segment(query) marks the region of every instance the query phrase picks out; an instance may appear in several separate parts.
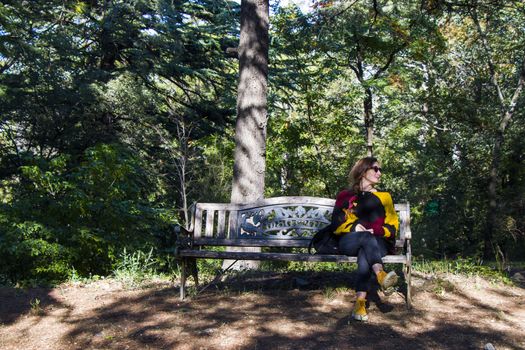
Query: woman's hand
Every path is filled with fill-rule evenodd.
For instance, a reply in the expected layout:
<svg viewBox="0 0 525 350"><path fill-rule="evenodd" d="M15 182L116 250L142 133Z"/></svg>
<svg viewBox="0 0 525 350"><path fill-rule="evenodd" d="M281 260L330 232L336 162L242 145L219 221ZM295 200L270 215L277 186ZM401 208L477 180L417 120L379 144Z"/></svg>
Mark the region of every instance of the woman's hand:
<svg viewBox="0 0 525 350"><path fill-rule="evenodd" d="M361 224L357 224L355 228L355 231L358 232L367 231L371 233L372 235L373 233L373 229L367 229Z"/></svg>

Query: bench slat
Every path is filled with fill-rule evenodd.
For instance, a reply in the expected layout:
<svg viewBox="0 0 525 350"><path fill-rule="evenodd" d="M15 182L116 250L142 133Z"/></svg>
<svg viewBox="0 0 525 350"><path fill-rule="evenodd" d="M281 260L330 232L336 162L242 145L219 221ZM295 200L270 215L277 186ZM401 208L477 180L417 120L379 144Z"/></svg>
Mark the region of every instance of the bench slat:
<svg viewBox="0 0 525 350"><path fill-rule="evenodd" d="M310 204L328 206L333 207L335 203L335 199L329 199L325 198L304 196L301 197L287 196L277 197L261 199L262 200L252 203L245 204L223 203L197 203L198 207L204 210L222 210L235 211L269 206L282 205L296 205L300 204L305 205Z"/></svg>
<svg viewBox="0 0 525 350"><path fill-rule="evenodd" d="M398 214L400 226L399 227L399 235L401 239L411 239L410 224L410 210L409 205L408 203L404 203L402 204L396 204L396 208L397 210L399 206L403 205L403 209L402 210L398 210Z"/></svg>
<svg viewBox="0 0 525 350"><path fill-rule="evenodd" d="M194 233L195 236L201 236L202 224L202 210L197 206L195 213Z"/></svg>
<svg viewBox="0 0 525 350"><path fill-rule="evenodd" d="M217 236L220 237L225 237L225 213L226 215L225 211L221 210L219 212L218 210L218 215L217 232Z"/></svg>
<svg viewBox="0 0 525 350"><path fill-rule="evenodd" d="M282 240L274 239L236 239L214 238L195 238L193 242L195 246L228 246L251 247L308 247L309 240L299 239L280 239Z"/></svg>
<svg viewBox="0 0 525 350"><path fill-rule="evenodd" d="M279 205L306 205L310 204L334 207L335 203L335 199L331 199L316 197L306 197L281 197L267 198L255 203L243 204L221 203L197 203L197 208L205 210L217 210L236 211L240 209L245 209ZM410 211L409 203L395 203L394 206L396 211Z"/></svg>
<svg viewBox="0 0 525 350"><path fill-rule="evenodd" d="M215 238L201 237L196 237L192 243L196 246L227 246L250 247L290 247L305 248L309 246L310 239L258 239L254 238L240 239ZM400 240L396 240L396 247L401 249L404 245L404 241Z"/></svg>
<svg viewBox="0 0 525 350"><path fill-rule="evenodd" d="M213 237L214 220L215 216L215 210L207 210L206 213L206 219L205 236L208 237Z"/></svg>
<svg viewBox="0 0 525 350"><path fill-rule="evenodd" d="M180 256L185 257L219 259L248 260L266 260L289 261L331 262L346 262L353 263L357 262L357 257L351 257L343 255L315 255L304 253L282 253L260 252L236 252L226 251L220 252L214 251L185 249L179 251ZM384 263L406 263L406 255L388 255L382 258Z"/></svg>
<svg viewBox="0 0 525 350"><path fill-rule="evenodd" d="M235 237L238 227L238 219L237 221L238 212L234 210L232 211L230 211L229 220L229 233L227 236L228 238Z"/></svg>

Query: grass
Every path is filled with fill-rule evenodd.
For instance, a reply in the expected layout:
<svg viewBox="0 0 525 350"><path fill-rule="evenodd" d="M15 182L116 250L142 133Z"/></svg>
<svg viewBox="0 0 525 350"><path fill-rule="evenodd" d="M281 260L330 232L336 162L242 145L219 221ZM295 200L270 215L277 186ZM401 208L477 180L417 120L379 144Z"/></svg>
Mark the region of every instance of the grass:
<svg viewBox="0 0 525 350"><path fill-rule="evenodd" d="M433 275L446 274L450 274L471 277L481 277L492 282L508 284L512 284L512 282L505 272L498 269L495 266L485 265L471 258L458 258L453 260L446 259L438 260L414 259L413 266L414 270L427 274Z"/></svg>
<svg viewBox="0 0 525 350"><path fill-rule="evenodd" d="M438 295L444 296L444 295L449 292L453 292L457 289L456 288L452 282L451 284L451 282L441 278L437 278L435 281L433 288L433 292Z"/></svg>
<svg viewBox="0 0 525 350"><path fill-rule="evenodd" d="M98 280L112 278L120 282L127 288L135 288L140 287L154 280L162 280L177 279L181 274L178 265L173 264L174 270L170 275L158 271L166 269L161 267L152 249L146 252L139 250L133 252L123 251L119 257L119 261L115 264L112 274L108 276L92 276L86 277L80 276L74 268L67 282L78 284L87 284ZM467 276L478 276L495 283L513 284L505 270L501 271L495 262L484 263L473 258L467 258L432 260L418 257L413 260L413 270L430 275L449 274ZM324 262L320 263L293 261L289 262L280 262L262 261L259 271L264 272L291 273L296 272L302 273L351 272L356 270L357 265L349 263L332 263ZM198 259L197 263L200 281L202 285L210 281L222 270L222 260L216 259ZM508 268L525 270L525 261L508 263ZM398 264L389 264L385 267L388 271L393 270L397 271L398 275L402 276L402 266ZM16 287L23 285L13 284L4 276L0 275L0 285ZM42 281L25 281L24 287L41 286ZM231 271L242 278L242 271ZM189 292L191 293L192 278L189 277Z"/></svg>
<svg viewBox="0 0 525 350"><path fill-rule="evenodd" d="M305 271L314 272L351 272L355 270L357 266L356 264L344 263L322 262L313 262L291 261L284 264L282 262L276 266L271 262L264 262L261 267L264 270L278 272L307 272Z"/></svg>
<svg viewBox="0 0 525 350"><path fill-rule="evenodd" d="M30 300L30 313L35 316L39 316L44 314L44 311L41 306L41 302L40 299L36 298Z"/></svg>
<svg viewBox="0 0 525 350"><path fill-rule="evenodd" d="M150 280L155 277L158 276L156 268L158 264L157 260L153 255L153 249L146 253L140 250L135 251L132 253L128 253L125 248L121 254L120 259L115 266L113 273L113 275L117 281L119 281L128 288L136 288L141 286L146 280Z"/></svg>
<svg viewBox="0 0 525 350"><path fill-rule="evenodd" d="M328 300L332 300L333 299L338 295L344 294L349 291L349 289L345 287L325 287L322 292L323 293L323 297Z"/></svg>
<svg viewBox="0 0 525 350"><path fill-rule="evenodd" d="M477 276L496 283L513 284L507 273L498 269L496 264L484 264L472 258L462 258L452 259L432 260L421 258L415 258L413 262L413 270L430 275L437 275L448 274L472 277ZM280 262L262 261L260 271L284 273L291 272L352 272L356 270L357 264L325 263L318 263L294 261L290 262ZM199 277L203 276L203 280L211 279L221 268L222 260L208 259L198 259ZM386 270L394 270L402 277L402 266L399 264L387 264ZM525 267L525 263L521 262L511 264L513 268ZM444 291L450 288L443 287Z"/></svg>

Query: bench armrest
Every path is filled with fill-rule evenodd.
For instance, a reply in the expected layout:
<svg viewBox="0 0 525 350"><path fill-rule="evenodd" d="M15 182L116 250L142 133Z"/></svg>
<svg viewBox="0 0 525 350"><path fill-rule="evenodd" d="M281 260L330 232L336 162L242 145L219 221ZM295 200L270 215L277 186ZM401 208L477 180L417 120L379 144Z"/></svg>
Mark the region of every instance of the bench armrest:
<svg viewBox="0 0 525 350"><path fill-rule="evenodd" d="M404 235L405 240L409 240L413 237L412 236L411 230L409 225L407 223L407 225Z"/></svg>
<svg viewBox="0 0 525 350"><path fill-rule="evenodd" d="M173 231L175 235L175 255L178 255L179 250L181 249L185 249L192 248L193 246L193 231L190 231L186 229L186 228L178 224L173 226Z"/></svg>
<svg viewBox="0 0 525 350"><path fill-rule="evenodd" d="M405 241L405 253L407 260L407 265L410 267L412 264L412 254L411 239L409 238L408 237Z"/></svg>

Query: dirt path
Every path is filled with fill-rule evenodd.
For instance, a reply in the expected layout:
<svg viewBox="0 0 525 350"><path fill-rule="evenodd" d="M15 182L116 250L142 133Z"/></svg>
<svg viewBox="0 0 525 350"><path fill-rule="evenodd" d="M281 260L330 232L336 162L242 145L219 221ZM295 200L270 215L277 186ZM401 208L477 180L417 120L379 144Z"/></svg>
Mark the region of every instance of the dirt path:
<svg viewBox="0 0 525 350"><path fill-rule="evenodd" d="M452 276L430 280L415 278L414 310L406 311L401 294L385 296L380 293L370 300L370 321L365 324L353 322L349 318L354 292L345 286L348 276L342 273L318 274L278 274L260 273L227 281L189 300L181 302L178 298L178 289L170 287L167 283L157 283L139 290L125 290L116 281L101 281L84 286L65 285L51 290L41 289L22 290L9 288L0 289L0 349L353 349L482 349L489 341L498 349L525 349L525 289L493 284L478 278L469 279Z"/></svg>

